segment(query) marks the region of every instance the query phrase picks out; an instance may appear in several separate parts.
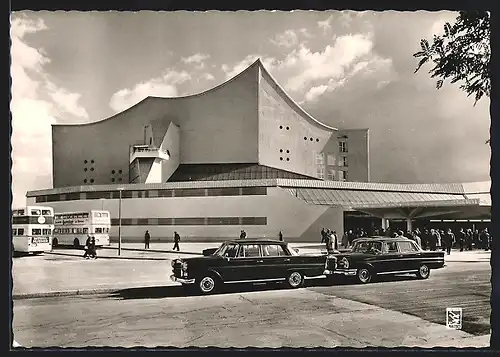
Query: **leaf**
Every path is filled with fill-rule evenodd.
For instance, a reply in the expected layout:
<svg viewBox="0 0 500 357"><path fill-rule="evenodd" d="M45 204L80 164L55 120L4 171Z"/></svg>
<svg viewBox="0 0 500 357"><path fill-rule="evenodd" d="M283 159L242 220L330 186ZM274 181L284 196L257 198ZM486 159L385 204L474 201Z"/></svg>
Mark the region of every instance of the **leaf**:
<svg viewBox="0 0 500 357"><path fill-rule="evenodd" d="M442 81L441 79L437 81L436 84L436 89L440 89L441 88L443 84L443 79Z"/></svg>
<svg viewBox="0 0 500 357"><path fill-rule="evenodd" d="M444 28L445 36L446 37L450 36L451 30L451 26L449 22L447 22L444 24Z"/></svg>
<svg viewBox="0 0 500 357"><path fill-rule="evenodd" d="M428 52L429 48L429 44L427 40L426 39L422 39L420 45L421 43L421 47L423 51Z"/></svg>
<svg viewBox="0 0 500 357"><path fill-rule="evenodd" d="M416 73L422 66L424 64L429 60L429 57L425 57L421 59L414 73Z"/></svg>

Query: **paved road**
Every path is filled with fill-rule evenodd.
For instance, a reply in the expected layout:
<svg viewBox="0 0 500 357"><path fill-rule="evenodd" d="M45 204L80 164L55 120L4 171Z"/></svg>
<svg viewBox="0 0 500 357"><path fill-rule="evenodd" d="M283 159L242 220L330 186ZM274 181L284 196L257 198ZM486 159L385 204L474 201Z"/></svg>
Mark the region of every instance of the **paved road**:
<svg viewBox="0 0 500 357"><path fill-rule="evenodd" d="M416 346L429 347L441 345L455 346L471 333L478 335L489 333L488 321L489 309L489 267L487 263L450 263L445 269L433 271L430 279L426 281L404 278L365 285L351 285L321 286L320 281L310 281L305 289L291 290L263 287L237 287L223 294L205 297L184 296L181 287L149 287L124 289L111 296L14 300L14 320L13 325L16 341L26 347L69 346L73 347L98 346L139 346L154 347L158 346L281 347L388 346ZM464 332L444 328L445 307L464 307Z"/></svg>

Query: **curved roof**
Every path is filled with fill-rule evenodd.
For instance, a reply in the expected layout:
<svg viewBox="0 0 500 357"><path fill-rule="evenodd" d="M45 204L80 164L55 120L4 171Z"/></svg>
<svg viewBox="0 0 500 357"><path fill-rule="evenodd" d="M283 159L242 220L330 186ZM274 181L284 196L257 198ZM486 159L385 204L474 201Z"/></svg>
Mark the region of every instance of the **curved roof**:
<svg viewBox="0 0 500 357"><path fill-rule="evenodd" d="M52 124L52 126L63 127L85 126L98 124L116 117L125 112L144 104L146 102L152 100L182 100L197 97L208 94L223 87L236 80L244 74L256 66L257 66L268 76L269 76L273 83L284 96L289 104L298 111L315 124L325 129L332 131L337 131L338 129L322 123L308 113L297 103L291 98L276 80L267 70L264 66L260 58L257 58L251 65L241 72L226 81L204 91L197 93L183 96L169 97L164 97L148 96L130 107L118 113L116 113L109 117L98 121L82 123L60 124Z"/></svg>

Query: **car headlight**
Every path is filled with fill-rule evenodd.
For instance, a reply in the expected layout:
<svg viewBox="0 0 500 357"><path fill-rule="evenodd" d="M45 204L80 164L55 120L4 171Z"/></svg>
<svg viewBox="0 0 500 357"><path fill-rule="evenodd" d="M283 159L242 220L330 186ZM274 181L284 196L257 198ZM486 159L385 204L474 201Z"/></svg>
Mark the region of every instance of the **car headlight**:
<svg viewBox="0 0 500 357"><path fill-rule="evenodd" d="M339 263L339 266L341 266L345 269L348 269L349 267L349 260L345 257L341 259Z"/></svg>
<svg viewBox="0 0 500 357"><path fill-rule="evenodd" d="M188 265L188 263L187 262L183 262L181 266L183 271L187 271Z"/></svg>

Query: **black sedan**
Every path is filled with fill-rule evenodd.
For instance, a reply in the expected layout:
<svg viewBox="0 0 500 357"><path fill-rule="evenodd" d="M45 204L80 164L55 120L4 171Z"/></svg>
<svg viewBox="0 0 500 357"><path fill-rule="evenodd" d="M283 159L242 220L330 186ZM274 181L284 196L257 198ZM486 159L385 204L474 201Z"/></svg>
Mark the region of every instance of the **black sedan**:
<svg viewBox="0 0 500 357"><path fill-rule="evenodd" d="M204 256L173 260L172 265L173 269L172 280L181 283L186 287L194 286L203 294L209 294L215 292L222 284L253 283L284 282L291 288L297 288L303 285L305 277L313 277L331 274L335 268L336 257L321 255L300 255L285 242L266 239L240 239L223 243L218 249L204 251Z"/></svg>
<svg viewBox="0 0 500 357"><path fill-rule="evenodd" d="M443 251L424 251L412 240L405 238L362 238L355 241L351 250L337 255L337 266L334 273L346 276L355 276L360 283L369 283L373 277L380 275L392 275L410 273L416 274L419 279L427 279L430 274L430 269L442 268L445 264Z"/></svg>

